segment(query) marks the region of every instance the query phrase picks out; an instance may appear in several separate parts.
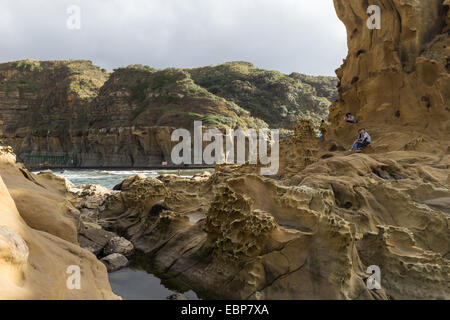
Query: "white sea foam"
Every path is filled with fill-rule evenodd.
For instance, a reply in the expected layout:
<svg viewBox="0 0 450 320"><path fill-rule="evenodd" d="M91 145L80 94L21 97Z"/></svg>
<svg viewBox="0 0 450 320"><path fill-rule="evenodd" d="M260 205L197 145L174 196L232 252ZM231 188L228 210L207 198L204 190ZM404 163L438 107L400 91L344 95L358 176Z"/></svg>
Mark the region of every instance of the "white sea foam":
<svg viewBox="0 0 450 320"><path fill-rule="evenodd" d="M147 177L157 177L162 174L178 174L178 170L109 170L79 169L69 169L67 170L50 170L36 171L32 173L46 172L50 172L58 176L64 177L76 185L89 184L98 184L108 188L112 188L127 178L139 174L143 174ZM180 174L183 177L191 177L195 174L205 170L191 169L188 170L181 170Z"/></svg>

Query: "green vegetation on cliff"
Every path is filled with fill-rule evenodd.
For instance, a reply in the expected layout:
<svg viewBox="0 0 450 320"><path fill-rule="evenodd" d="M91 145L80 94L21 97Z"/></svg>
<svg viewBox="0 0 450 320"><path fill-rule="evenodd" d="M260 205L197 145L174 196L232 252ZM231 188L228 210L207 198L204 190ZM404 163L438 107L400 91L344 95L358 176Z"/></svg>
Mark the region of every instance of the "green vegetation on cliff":
<svg viewBox="0 0 450 320"><path fill-rule="evenodd" d="M251 117L249 112L235 104L211 93L194 83L189 74L181 69L174 69L156 70L148 67L137 65L133 65L128 67L117 69L111 76L100 92L95 108L99 109L107 108L106 119L100 122L117 125L166 126L192 128L194 120L202 120L205 125L227 128L267 127L266 123Z"/></svg>
<svg viewBox="0 0 450 320"><path fill-rule="evenodd" d="M36 92L42 89L44 94L48 91L63 87L74 94L81 99L89 99L93 98L97 95L99 90L108 78L109 74L105 71L93 65L91 61L77 60L55 61L37 61L28 59L24 60L0 64L0 89L3 91Z"/></svg>
<svg viewBox="0 0 450 320"><path fill-rule="evenodd" d="M300 118L307 119L317 125L321 120L326 118L328 114L328 108L331 103L330 99L337 95L337 79L332 77L306 77L302 79L294 76L288 76L276 71L270 71L256 68L249 62L230 62L221 65L189 69L185 70L199 86L203 87L213 94L224 98L235 103L250 112L252 116L263 120L272 127L291 129Z"/></svg>
<svg viewBox="0 0 450 320"><path fill-rule="evenodd" d="M279 72L257 69L252 64L243 62L228 63L220 66L191 69L170 69L158 70L147 66L133 65L117 69L110 73L93 65L90 61L77 60L55 61L24 60L0 64L0 139L13 146L19 157L37 154L71 154L75 164L82 166L95 166L102 164L137 166L144 167L170 159L171 141L171 128L193 129L194 120L202 121L204 126L222 129L231 128L279 128L281 136L289 136L294 123L300 118L307 118L317 125L328 113L329 99L333 97L334 84L333 79L324 78L288 76Z"/></svg>
<svg viewBox="0 0 450 320"><path fill-rule="evenodd" d="M69 72L69 85L71 92L75 93L79 98L91 100L97 96L100 89L109 77L109 73L104 70L92 65L91 61L75 60L68 60L65 65Z"/></svg>
<svg viewBox="0 0 450 320"><path fill-rule="evenodd" d="M337 87L339 82L338 78L329 76L314 76L306 75L295 72L288 76L300 82L308 84L314 88L318 97L323 97L332 103L338 99L338 94Z"/></svg>
<svg viewBox="0 0 450 320"><path fill-rule="evenodd" d="M7 124L6 130L12 131L20 127L28 127L34 130L50 131L60 127L67 128L71 126L77 121L85 121L88 104L97 97L99 91L109 76L107 72L93 65L91 61L77 60L55 61L37 61L28 59L0 64L0 93L2 97L0 109L0 120Z"/></svg>
<svg viewBox="0 0 450 320"><path fill-rule="evenodd" d="M290 130L299 118L310 119L315 125L328 115L329 102L335 98L337 79L330 77L312 77L299 74L285 75L279 72L259 69L246 62L232 62L217 66L189 69L172 69L158 70L147 66L133 65L117 69L112 74L93 65L89 60L45 61L22 60L0 64L0 93L1 97L0 119L4 124L4 131L12 133L19 128L24 128L57 134L72 129L107 128L140 126L147 127L160 127L192 128L193 121L200 120L206 125L222 128L254 128L269 127Z"/></svg>

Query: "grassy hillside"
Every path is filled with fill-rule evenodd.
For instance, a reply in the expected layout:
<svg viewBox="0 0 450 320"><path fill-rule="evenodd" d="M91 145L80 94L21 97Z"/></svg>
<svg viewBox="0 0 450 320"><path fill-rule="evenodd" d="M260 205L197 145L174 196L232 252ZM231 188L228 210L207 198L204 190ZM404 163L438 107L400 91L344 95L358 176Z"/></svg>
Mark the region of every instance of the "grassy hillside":
<svg viewBox="0 0 450 320"><path fill-rule="evenodd" d="M249 128L266 127L291 129L300 118L311 120L316 125L327 116L330 100L335 100L337 79L330 77L312 77L295 73L288 76L279 72L259 69L246 62L231 62L216 66L188 69L173 69L157 70L146 66L134 65L118 69L110 73L93 65L90 61L75 60L49 61L24 60L0 64L0 119L4 124L4 129L13 132L16 128L25 127L41 130L64 130L70 128L152 126L191 127L194 120L202 120L205 125L223 128Z"/></svg>
<svg viewBox="0 0 450 320"><path fill-rule="evenodd" d="M95 66L89 61L76 60L52 61L23 60L0 64L0 119L7 126L6 130L13 130L18 127L32 127L36 129L48 130L59 126L66 127L71 126L80 119L80 115L84 113L88 106L97 96L101 88L108 78L110 73Z"/></svg>
<svg viewBox="0 0 450 320"><path fill-rule="evenodd" d="M311 76L298 73L294 72L288 76L300 82L308 84L312 86L316 91L316 95L319 97L324 97L328 99L331 103L335 102L338 98L338 93L337 88L339 80L335 77L325 76Z"/></svg>
<svg viewBox="0 0 450 320"><path fill-rule="evenodd" d="M228 101L209 92L195 83L191 78L189 73L179 69L156 70L145 66L133 65L128 67L116 70L101 90L95 107L98 111L99 118L103 113L107 119L100 122L107 122L113 125L136 125L155 126L192 127L194 120L202 120L204 125L225 128L267 127L264 122L251 117L249 112L232 102Z"/></svg>
<svg viewBox="0 0 450 320"><path fill-rule="evenodd" d="M186 69L196 84L207 89L211 93L233 102L250 112L252 116L262 119L272 127L291 129L300 118L311 120L314 124L318 124L321 120L327 118L330 101L337 93L336 84L338 79L330 78L318 79L311 77L302 79L295 76L288 76L276 71L270 71L256 68L249 62L231 62L220 65L190 69Z"/></svg>

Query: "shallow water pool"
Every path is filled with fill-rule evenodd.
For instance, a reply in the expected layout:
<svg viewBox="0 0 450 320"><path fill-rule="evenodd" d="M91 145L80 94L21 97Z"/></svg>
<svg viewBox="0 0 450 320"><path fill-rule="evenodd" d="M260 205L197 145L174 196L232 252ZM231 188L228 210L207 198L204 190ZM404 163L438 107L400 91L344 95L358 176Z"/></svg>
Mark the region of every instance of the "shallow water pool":
<svg viewBox="0 0 450 320"><path fill-rule="evenodd" d="M164 300L169 296L177 292L168 289L164 286L159 278L144 271L127 268L109 274L109 279L113 292L120 296L125 300ZM198 300L197 295L192 291L188 291L183 294L190 300Z"/></svg>

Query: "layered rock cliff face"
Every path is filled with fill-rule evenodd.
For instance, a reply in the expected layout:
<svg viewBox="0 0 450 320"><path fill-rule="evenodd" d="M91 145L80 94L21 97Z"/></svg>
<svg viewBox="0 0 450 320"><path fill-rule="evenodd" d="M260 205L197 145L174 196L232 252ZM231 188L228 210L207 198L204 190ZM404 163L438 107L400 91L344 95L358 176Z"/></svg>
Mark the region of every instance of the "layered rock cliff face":
<svg viewBox="0 0 450 320"><path fill-rule="evenodd" d="M72 214L73 207L68 200L70 197L65 185L65 181L50 175L34 176L20 165L16 164L15 156L9 148L0 147L0 299L119 299L111 291L105 267L93 254L79 247L77 238L78 217ZM80 272L80 287L76 288L69 286L72 282L70 278L73 273L71 266L79 267Z"/></svg>
<svg viewBox="0 0 450 320"><path fill-rule="evenodd" d="M266 128L265 114L278 119L267 118L270 125L283 125L292 130L292 122L301 117L308 117L316 121L326 116L330 102L324 97L317 97L318 91L308 84L281 74L257 69L247 63L232 63L210 69L183 70L179 69L158 70L138 65L121 68L110 74L86 61L67 61L45 62L27 60L0 64L0 123L2 139L14 148L20 159L29 165L88 167L146 167L158 165L166 161L170 163L171 150L175 144L171 142L171 132L178 127L192 130L194 121L202 121L205 127L230 128ZM248 90L240 86L229 87L230 83L242 83L246 78L254 89ZM223 90L216 92L205 79L223 86ZM231 71L244 66L248 71L244 80L242 73ZM331 80L327 86L330 91L336 90ZM215 68L226 70L221 73L214 72Z"/></svg>
<svg viewBox="0 0 450 320"><path fill-rule="evenodd" d="M78 123L86 120L84 116L89 110L88 105L98 94L100 88L108 78L108 73L85 61L63 61L43 62L27 60L0 64L0 107L2 133L8 136L16 133L20 137L34 130L36 135L42 131L51 131L64 128L68 129Z"/></svg>
<svg viewBox="0 0 450 320"><path fill-rule="evenodd" d="M335 0L336 12L347 28L349 53L344 63L337 73L340 80L339 93L339 101L331 107L332 134L339 143L347 145L356 135L355 128L344 124L344 114L351 111L360 122L359 127L367 127L377 142L374 146L377 150L419 150L438 152L447 151L450 134L450 87L449 64L450 42L448 34L449 30L449 2L440 0L420 1L399 1L393 0L377 1L373 3L381 7L381 30L372 30L366 27L368 2L364 1L345 1Z"/></svg>

